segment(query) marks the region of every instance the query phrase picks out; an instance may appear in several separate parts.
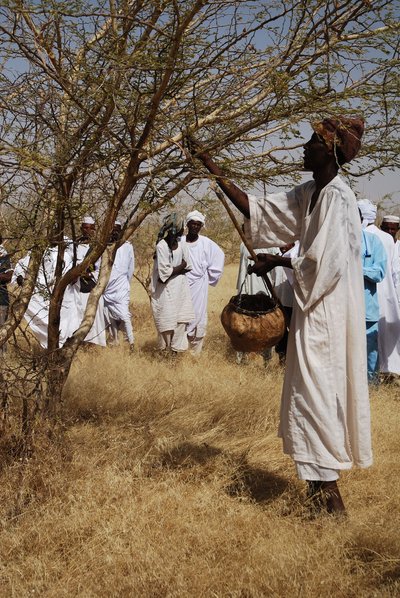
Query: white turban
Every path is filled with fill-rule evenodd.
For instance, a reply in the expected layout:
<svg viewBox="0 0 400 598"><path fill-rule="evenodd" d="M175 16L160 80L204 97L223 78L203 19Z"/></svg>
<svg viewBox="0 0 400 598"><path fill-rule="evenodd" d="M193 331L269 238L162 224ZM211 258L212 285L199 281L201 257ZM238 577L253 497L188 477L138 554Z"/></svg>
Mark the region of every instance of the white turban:
<svg viewBox="0 0 400 598"><path fill-rule="evenodd" d="M362 218L362 223L364 228L369 224L375 223L377 212L377 206L368 200L368 199L358 200L357 203L358 207L360 210Z"/></svg>
<svg viewBox="0 0 400 598"><path fill-rule="evenodd" d="M382 222L395 223L399 224L400 222L400 217L393 215L386 215L385 217L384 215Z"/></svg>
<svg viewBox="0 0 400 598"><path fill-rule="evenodd" d="M186 216L186 218L185 222L186 226L189 221L195 221L200 222L204 227L205 223L205 216L200 212L196 210L195 210L191 212Z"/></svg>
<svg viewBox="0 0 400 598"><path fill-rule="evenodd" d="M122 223L121 220L117 219L114 224L117 226L118 226L122 227Z"/></svg>
<svg viewBox="0 0 400 598"><path fill-rule="evenodd" d="M82 220L82 224L88 224L92 225L95 224L95 220L90 216L85 216Z"/></svg>

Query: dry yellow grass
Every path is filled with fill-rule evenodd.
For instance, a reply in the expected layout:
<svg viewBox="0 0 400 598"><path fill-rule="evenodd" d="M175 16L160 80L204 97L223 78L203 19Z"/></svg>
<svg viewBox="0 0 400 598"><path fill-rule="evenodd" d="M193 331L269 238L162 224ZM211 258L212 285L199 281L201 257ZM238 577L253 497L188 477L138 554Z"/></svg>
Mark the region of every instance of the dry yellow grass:
<svg viewBox="0 0 400 598"><path fill-rule="evenodd" d="M399 451L400 405L394 388L386 387L371 395L375 464L370 470L354 470L343 475L341 483L350 518L342 524L326 516L309 522L302 501L304 486L296 479L291 461L283 455L276 433L282 372L276 363L266 370L259 355L239 367L217 318L234 287L235 267L229 266L219 286L211 290L209 333L203 355L196 361L187 356L173 364L158 359L154 352L155 334L146 297L134 286L138 351L132 357L123 347L79 354L65 390L65 431L50 442L38 437L34 455L27 463L9 460L2 469L0 484L0 596L55 596L233 597L282 596L388 597L400 594L400 475Z"/></svg>

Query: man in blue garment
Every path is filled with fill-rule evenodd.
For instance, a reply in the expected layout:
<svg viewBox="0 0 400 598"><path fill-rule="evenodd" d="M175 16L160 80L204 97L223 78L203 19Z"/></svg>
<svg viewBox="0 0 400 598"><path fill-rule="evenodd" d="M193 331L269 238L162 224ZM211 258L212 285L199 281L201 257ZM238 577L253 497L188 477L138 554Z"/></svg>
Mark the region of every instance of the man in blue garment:
<svg viewBox="0 0 400 598"><path fill-rule="evenodd" d="M377 287L377 283L382 281L386 273L387 258L385 249L379 238L375 235L363 229L362 232L362 262L364 279L366 320L367 354L367 362L368 380L370 384L378 384L379 379L378 327L379 317L379 305Z"/></svg>

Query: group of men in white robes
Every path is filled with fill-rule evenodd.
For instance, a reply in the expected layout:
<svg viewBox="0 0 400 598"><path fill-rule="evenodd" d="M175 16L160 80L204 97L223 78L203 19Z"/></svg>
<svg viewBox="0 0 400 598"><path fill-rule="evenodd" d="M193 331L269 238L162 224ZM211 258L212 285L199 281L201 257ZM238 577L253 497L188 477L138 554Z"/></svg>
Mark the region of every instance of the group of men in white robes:
<svg viewBox="0 0 400 598"><path fill-rule="evenodd" d="M118 343L118 330L122 329L126 334L130 347L134 347L134 338L129 307L130 285L134 269L134 255L132 245L126 242L117 250L109 281L104 293L99 299L94 322L84 341L101 346L106 346L106 337L108 329L113 344ZM42 347L47 348L50 296L54 286L58 249L58 245L53 245L45 251L39 270L35 287L24 316L25 321ZM59 345L63 346L66 341L79 327L84 317L90 293L98 281L101 259L99 259L73 282L66 287L60 314L60 330ZM96 229L95 220L90 216L85 216L81 223L81 235L75 242L65 239L63 273L80 264L91 251L91 245ZM29 253L16 264L13 273L12 281L22 286L30 260ZM121 223L116 220L111 241L116 241L122 229Z"/></svg>
<svg viewBox="0 0 400 598"><path fill-rule="evenodd" d="M208 288L217 284L223 272L224 254L215 242L199 233L205 224L205 216L195 209L186 216L187 235L183 235L183 223L177 221L176 214L171 214L165 218L163 226L158 234L153 270L151 292L151 302L155 323L159 337L159 350L169 350L173 353L180 353L190 349L191 353L198 356L202 350L207 327Z"/></svg>

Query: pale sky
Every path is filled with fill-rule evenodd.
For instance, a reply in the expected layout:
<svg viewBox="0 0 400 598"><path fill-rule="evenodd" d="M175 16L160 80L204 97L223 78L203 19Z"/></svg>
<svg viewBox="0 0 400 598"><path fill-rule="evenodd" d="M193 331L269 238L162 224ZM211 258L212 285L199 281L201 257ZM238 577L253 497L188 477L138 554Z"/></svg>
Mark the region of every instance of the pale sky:
<svg viewBox="0 0 400 598"><path fill-rule="evenodd" d="M390 207L397 213L400 214L400 174L398 170L394 172L388 171L384 174L376 173L369 181L367 177L363 177L355 181L354 190L359 192L356 194L361 198L365 198L369 199L374 203L380 203L386 194L392 194L391 199L386 204L390 203Z"/></svg>

